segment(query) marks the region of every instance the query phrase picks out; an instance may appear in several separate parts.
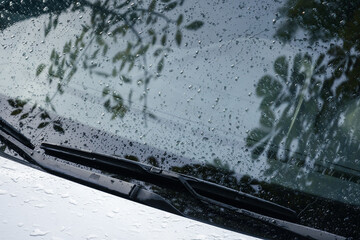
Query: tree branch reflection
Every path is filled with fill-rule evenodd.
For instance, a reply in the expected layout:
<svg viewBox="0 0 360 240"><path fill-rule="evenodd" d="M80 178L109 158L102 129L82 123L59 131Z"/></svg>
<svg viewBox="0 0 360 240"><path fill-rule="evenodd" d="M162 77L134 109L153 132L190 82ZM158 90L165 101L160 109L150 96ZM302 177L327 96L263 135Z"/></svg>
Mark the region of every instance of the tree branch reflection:
<svg viewBox="0 0 360 240"><path fill-rule="evenodd" d="M262 99L259 108L261 112L260 125L248 133L247 146L252 149L252 159L259 159L264 155L270 164L266 175L279 177L278 178L297 169L297 182L303 186L312 184L306 181L313 171L359 183L359 156L360 126L356 120L360 117L359 105L360 79L360 61L358 36L360 28L358 22L360 7L360 1L343 2L339 1L329 1L325 2L293 0L286 3L284 7L280 9L282 23L278 29L275 36L284 43L299 41L298 36L303 35L307 36L301 41L307 41L310 48L316 48L323 43L329 46L326 51L316 54L312 53L298 54L291 60L283 56L278 57L274 63L275 76L266 75L259 80L256 89L257 96ZM281 178L289 182L294 179ZM277 161L287 164L279 165Z"/></svg>

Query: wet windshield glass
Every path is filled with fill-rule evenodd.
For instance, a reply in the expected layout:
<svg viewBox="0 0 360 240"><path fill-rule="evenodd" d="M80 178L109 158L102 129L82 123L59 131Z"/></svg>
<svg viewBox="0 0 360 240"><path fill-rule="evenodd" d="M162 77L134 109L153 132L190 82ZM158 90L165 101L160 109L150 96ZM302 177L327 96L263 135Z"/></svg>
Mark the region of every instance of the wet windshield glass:
<svg viewBox="0 0 360 240"><path fill-rule="evenodd" d="M360 205L360 161L359 154L360 138L359 111L360 71L359 42L360 1L306 1L298 0L274 1L191 1L177 0L129 1L53 0L39 1L25 0L21 1L1 1L0 6L0 94L5 97L2 101L1 117L13 122L32 138L64 143L76 147L130 158L237 188L243 189L238 181L249 182L253 179L352 205ZM82 131L79 123L90 127L98 140ZM248 191L261 194L263 189L255 184ZM62 118L71 119L73 124L61 122ZM75 134L79 140L72 141Z"/></svg>

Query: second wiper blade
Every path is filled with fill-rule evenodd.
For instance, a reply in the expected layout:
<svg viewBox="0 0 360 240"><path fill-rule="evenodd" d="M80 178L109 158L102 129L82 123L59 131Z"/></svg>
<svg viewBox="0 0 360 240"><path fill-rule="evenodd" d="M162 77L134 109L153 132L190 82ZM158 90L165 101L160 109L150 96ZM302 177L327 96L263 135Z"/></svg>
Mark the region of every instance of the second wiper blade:
<svg viewBox="0 0 360 240"><path fill-rule="evenodd" d="M7 134L11 136L24 145L30 148L30 149L34 149L34 146L29 139L28 139L21 133L16 129L8 123L2 118L0 116L0 129Z"/></svg>
<svg viewBox="0 0 360 240"><path fill-rule="evenodd" d="M165 170L138 162L83 150L47 143L42 143L41 147L46 154L83 165L106 171L110 173L130 175L137 179L163 186L177 190L184 190L189 192L197 199L208 204L212 204L236 211L244 209L268 216L290 221L296 221L297 217L296 212L288 208L253 196L242 192L238 191L213 183L192 177Z"/></svg>

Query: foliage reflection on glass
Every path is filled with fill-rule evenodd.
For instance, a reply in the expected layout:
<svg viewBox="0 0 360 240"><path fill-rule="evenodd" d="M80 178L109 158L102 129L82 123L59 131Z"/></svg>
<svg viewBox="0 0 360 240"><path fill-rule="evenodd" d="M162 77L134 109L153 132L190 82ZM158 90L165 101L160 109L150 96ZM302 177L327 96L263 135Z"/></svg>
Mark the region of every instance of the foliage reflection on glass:
<svg viewBox="0 0 360 240"><path fill-rule="evenodd" d="M278 169L279 164L270 165L267 174L279 176L292 169L294 165L300 168L297 176L306 178L309 170L342 178L346 178L351 181L359 182L359 178L337 170L339 166L349 168L355 172L359 165L360 126L358 121L360 117L359 104L360 78L359 33L360 1L329 1L325 2L315 1L289 0L280 11L280 20L284 20L278 29L275 36L284 43L299 41L297 33L308 36L300 41L308 41L309 48L316 48L324 42L328 47L326 51L316 56L307 54L298 54L290 60L284 56L278 57L274 63L275 76L266 75L257 82L256 95L262 99L259 109L261 110L260 126L250 131L247 138L247 146L252 149L252 159L258 159L261 154L265 155L270 163L275 159L292 165L285 165L282 169Z"/></svg>
<svg viewBox="0 0 360 240"><path fill-rule="evenodd" d="M70 6L72 12L90 10L90 23L82 25L82 31L75 38L70 40L60 49L53 48L50 58L50 63L38 65L35 75L39 75L47 69L47 77L49 84L56 84L57 90L54 94L46 97L46 102L55 111L52 101L57 94L63 94L67 85L80 67L101 78L118 78L121 84L128 84L135 82L139 85L143 85L145 94L140 100L143 101L143 114L150 116L154 116L147 111L147 105L146 92L151 79L160 75L165 65L167 55L171 50L169 45L172 37L177 45L181 46L183 35L182 30L198 30L204 23L200 21L194 21L188 24L184 24L184 15L173 16L173 10L183 5L184 0L169 1L165 0L139 1L135 2L125 1L99 1L93 2L82 0ZM105 86L101 94L104 100L103 106L107 112L111 113L113 119L117 117L124 117L132 101L132 89L128 95L128 103L126 103L123 96L113 90L113 86ZM45 29L45 36L58 26L61 13L50 13L48 24ZM109 58L113 66L112 71L102 71L98 59ZM148 70L147 57L151 53L156 62L150 62L157 67L155 71ZM139 79L135 79L131 73L141 70L143 73ZM117 52L108 52L111 45L117 45ZM126 44L121 40L126 39Z"/></svg>
<svg viewBox="0 0 360 240"><path fill-rule="evenodd" d="M64 93L72 78L80 68L88 70L91 75L97 75L98 79L111 78L116 78L121 85L135 83L144 86L144 92L146 92L151 79L159 76L163 70L166 62L166 57L171 51L171 45L173 41L177 46L181 46L183 37L183 30L194 31L202 27L203 22L197 20L187 23L183 14L174 15L174 10L183 6L184 0L157 0L132 2L127 0L121 1L94 1L80 0L75 2L67 0L50 0L46 1L25 1L0 4L1 18L0 27L1 31L18 22L46 14L50 17L44 28L45 37L57 28L63 22L62 15L69 13L81 13L90 12L90 21L82 26L82 30L73 39L69 39L62 47L53 48L48 62L41 63L36 68L34 75L45 74L50 88L57 89L46 95L45 102L52 110L57 111L52 101L56 96ZM9 98L8 102L11 112L11 116L18 116L19 126L22 127L22 121L36 119L38 129L42 129L50 125L58 133L62 134L65 130L59 118L53 119L47 110L35 104L29 99ZM101 92L104 109L111 114L111 119L124 117L132 102L132 91L130 87L127 103L123 96L116 92L112 86L106 85ZM110 59L110 64L113 66L111 72L103 71L99 59ZM143 103L143 116L156 117L147 110L147 97L145 93L140 99ZM155 66L155 71L149 71L147 60L148 55L157 61L149 63ZM141 77L133 80L134 72L142 72ZM117 52L109 51L111 45L116 45ZM1 151L5 150L5 145L1 145Z"/></svg>

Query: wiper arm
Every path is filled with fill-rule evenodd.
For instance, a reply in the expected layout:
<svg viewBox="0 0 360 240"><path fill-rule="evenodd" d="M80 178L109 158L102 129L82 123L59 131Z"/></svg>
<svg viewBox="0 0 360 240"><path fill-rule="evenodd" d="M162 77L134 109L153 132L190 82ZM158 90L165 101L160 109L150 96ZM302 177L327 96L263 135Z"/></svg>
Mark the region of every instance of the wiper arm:
<svg viewBox="0 0 360 240"><path fill-rule="evenodd" d="M42 143L40 147L45 150L46 154L83 165L106 171L110 173L119 174L125 174L141 180L177 190L186 190L191 193L194 197L202 202L209 204L213 204L221 207L236 211L240 209L244 209L265 215L290 221L295 221L297 216L295 211L277 204L264 200L242 192L238 191L213 183L196 178L170 171L166 171L159 168L130 160L73 148L47 143Z"/></svg>

